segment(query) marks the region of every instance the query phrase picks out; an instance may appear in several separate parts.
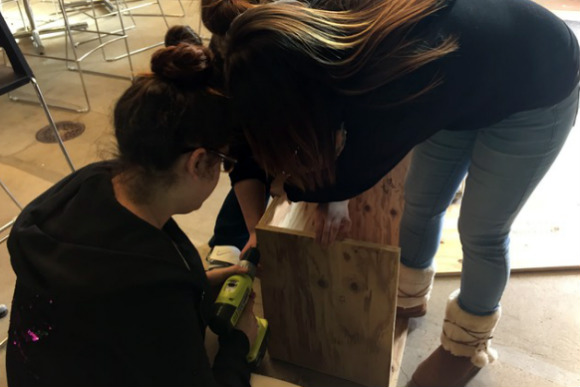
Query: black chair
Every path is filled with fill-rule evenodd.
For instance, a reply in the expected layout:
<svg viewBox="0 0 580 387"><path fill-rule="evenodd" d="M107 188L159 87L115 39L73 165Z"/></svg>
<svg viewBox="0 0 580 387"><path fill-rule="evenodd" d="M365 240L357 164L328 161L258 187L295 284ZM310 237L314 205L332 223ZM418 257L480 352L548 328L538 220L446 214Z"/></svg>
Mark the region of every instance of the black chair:
<svg viewBox="0 0 580 387"><path fill-rule="evenodd" d="M0 64L0 96L30 83L31 83L38 97L39 102L43 109L60 147L68 164L72 171L76 170L66 149L45 100L32 71L25 59L16 41L4 19L0 12L0 46L5 52L11 67L4 64Z"/></svg>

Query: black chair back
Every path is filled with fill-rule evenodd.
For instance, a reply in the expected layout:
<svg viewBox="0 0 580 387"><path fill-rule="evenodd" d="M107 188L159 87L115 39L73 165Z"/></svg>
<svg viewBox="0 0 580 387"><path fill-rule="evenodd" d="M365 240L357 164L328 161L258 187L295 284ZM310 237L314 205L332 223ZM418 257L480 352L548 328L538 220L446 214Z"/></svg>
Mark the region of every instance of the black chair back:
<svg viewBox="0 0 580 387"><path fill-rule="evenodd" d="M25 59L2 14L0 12L0 46L5 52L11 67L0 64L0 96L22 86L30 82L30 79L34 77L32 70Z"/></svg>

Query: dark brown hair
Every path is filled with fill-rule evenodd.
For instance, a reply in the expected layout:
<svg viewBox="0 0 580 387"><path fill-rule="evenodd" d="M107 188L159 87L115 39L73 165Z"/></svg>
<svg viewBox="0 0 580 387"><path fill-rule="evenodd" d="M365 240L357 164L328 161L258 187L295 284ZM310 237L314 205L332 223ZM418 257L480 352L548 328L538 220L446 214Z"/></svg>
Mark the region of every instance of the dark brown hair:
<svg viewBox="0 0 580 387"><path fill-rule="evenodd" d="M239 15L249 9L253 8L256 4L260 2L259 0L201 0L201 13L202 21L207 29L214 34L223 35L227 32L232 21Z"/></svg>
<svg viewBox="0 0 580 387"><path fill-rule="evenodd" d="M180 43L187 43L201 46L203 45L203 41L200 35L196 32L188 25L174 25L168 29L165 35L164 44L167 48L167 46L177 45Z"/></svg>
<svg viewBox="0 0 580 387"><path fill-rule="evenodd" d="M119 152L118 158L121 166L139 171L140 175L152 177L166 175L186 148L198 146L215 149L223 147L228 143L232 126L229 102L225 97L207 85L211 75L212 57L211 52L205 47L183 43L176 45L160 49L153 54L151 61L152 73L139 75L117 102L114 111L114 123Z"/></svg>

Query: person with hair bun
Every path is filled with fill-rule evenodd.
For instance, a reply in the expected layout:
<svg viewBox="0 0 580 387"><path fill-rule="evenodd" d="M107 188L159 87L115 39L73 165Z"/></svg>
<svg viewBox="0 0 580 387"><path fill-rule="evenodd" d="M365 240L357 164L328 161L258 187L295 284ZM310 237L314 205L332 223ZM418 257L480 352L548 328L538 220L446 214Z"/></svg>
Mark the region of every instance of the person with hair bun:
<svg viewBox="0 0 580 387"><path fill-rule="evenodd" d="M115 159L91 164L69 175L30 203L16 220L8 240L8 249L17 279L11 311L6 360L8 386L249 386L250 371L246 356L258 332L251 300L233 333L219 337L220 348L211 367L204 345L205 330L213 301L209 286L218 284L234 273L242 273L247 270L237 266L205 272L197 250L172 218L176 214L186 214L199 208L215 188L222 170L230 170L236 160L228 156L228 142L233 128L228 99L208 85L212 64L212 54L206 47L183 43L156 51L151 58L152 73L139 75L118 100L114 109L114 125L119 154Z"/></svg>
<svg viewBox="0 0 580 387"><path fill-rule="evenodd" d="M405 206L400 228L401 263L397 314L402 317L419 317L425 315L435 272L433 260L439 245L444 215L463 179L467 176L458 224L463 253L460 289L449 296L439 347L421 363L411 378L411 386L463 386L497 356L490 341L501 314L500 301L510 275L509 234L514 220L563 147L577 116L580 58L577 37L567 24L543 7L529 0L324 0L311 3L291 0L255 5L240 0L206 0L205 24L222 28L225 85L251 151L240 159L231 177L249 235L246 247L256 244L254 228L263 213L265 184L273 178L290 200L319 203L316 221L317 240L325 246L349 234L348 200L373 186L413 149L412 159L405 187ZM234 6L236 11L210 14L210 10Z"/></svg>

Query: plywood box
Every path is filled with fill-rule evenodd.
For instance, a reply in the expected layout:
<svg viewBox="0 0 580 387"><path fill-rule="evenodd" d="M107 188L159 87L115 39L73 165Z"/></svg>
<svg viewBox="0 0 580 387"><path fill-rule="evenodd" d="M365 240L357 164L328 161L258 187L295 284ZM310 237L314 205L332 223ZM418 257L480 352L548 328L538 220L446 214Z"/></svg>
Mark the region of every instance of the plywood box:
<svg viewBox="0 0 580 387"><path fill-rule="evenodd" d="M398 228L403 203L402 190L407 164L407 160L373 188L351 201L350 206L352 225L351 238L333 244L326 250L314 241L313 215L317 204L301 203L290 203L280 198L273 201L257 228L258 245L262 254L262 296L265 316L269 321L272 332L268 353L274 358L369 386L392 386L396 377L396 366L400 361L406 335L406 322L401 322L397 333L398 343L394 343L396 324L396 297L399 265Z"/></svg>

